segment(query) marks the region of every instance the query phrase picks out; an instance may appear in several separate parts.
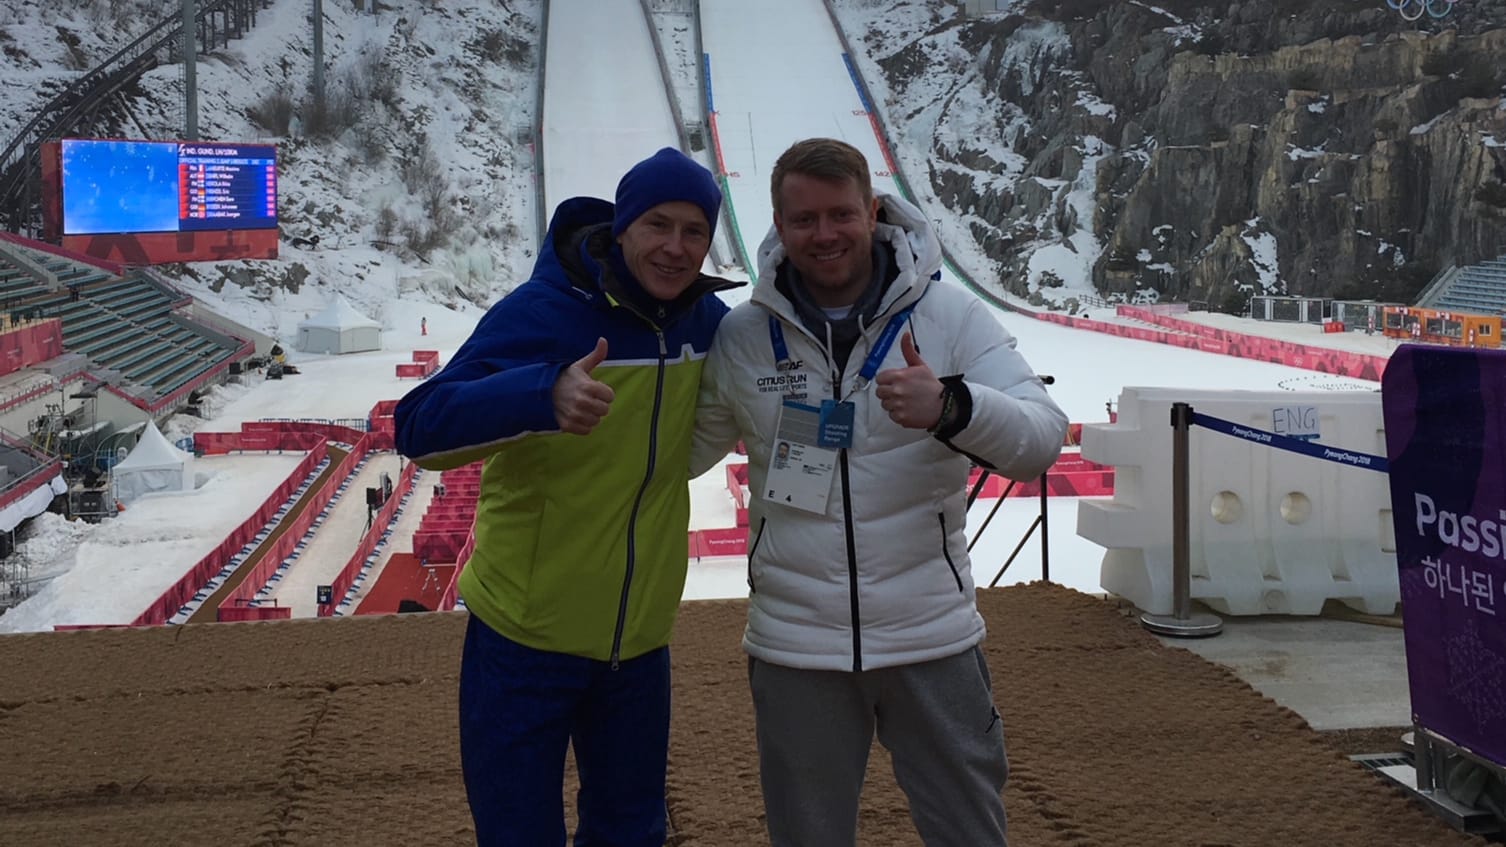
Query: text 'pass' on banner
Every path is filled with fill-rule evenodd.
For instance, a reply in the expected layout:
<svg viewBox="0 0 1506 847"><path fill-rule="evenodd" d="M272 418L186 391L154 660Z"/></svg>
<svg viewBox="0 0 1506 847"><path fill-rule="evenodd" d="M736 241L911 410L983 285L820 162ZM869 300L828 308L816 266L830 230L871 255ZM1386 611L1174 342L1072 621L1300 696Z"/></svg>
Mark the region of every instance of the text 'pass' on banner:
<svg viewBox="0 0 1506 847"><path fill-rule="evenodd" d="M1414 719L1422 726L1500 765L1506 765L1506 351L1454 349L1405 344L1393 355L1383 377L1383 404L1411 701Z"/></svg>

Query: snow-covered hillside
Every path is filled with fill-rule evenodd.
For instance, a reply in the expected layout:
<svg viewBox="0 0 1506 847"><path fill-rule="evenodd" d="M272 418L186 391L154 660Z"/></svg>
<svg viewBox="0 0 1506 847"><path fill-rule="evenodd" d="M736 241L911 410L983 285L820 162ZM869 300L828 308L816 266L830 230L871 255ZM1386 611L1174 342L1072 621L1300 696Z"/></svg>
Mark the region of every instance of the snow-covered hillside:
<svg viewBox="0 0 1506 847"><path fill-rule="evenodd" d="M541 6L529 0L455 0L382 4L377 15L336 0L325 2L326 107L318 110L310 93L312 37L307 0L271 0L248 34L198 61L199 136L279 144L282 258L269 262L202 263L176 269L188 291L261 331L285 339L335 291L390 327L399 294L460 308L489 305L532 265L535 231L532 129L537 99L537 46ZM80 10L69 0L23 0L0 11L0 111L7 141L66 80L97 64L181 4L140 0L96 0ZM159 139L183 136L182 67L164 64L147 73L100 135Z"/></svg>

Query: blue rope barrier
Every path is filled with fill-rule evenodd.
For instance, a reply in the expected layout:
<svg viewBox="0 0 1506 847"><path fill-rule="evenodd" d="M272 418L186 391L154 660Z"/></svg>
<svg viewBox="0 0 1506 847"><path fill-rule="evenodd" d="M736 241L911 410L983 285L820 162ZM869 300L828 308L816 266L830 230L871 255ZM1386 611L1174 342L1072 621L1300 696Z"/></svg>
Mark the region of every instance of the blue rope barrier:
<svg viewBox="0 0 1506 847"><path fill-rule="evenodd" d="M1267 431L1194 412L1191 423L1223 434L1272 447L1350 466L1388 473L1388 463L1386 458L1356 451L1344 450Z"/></svg>

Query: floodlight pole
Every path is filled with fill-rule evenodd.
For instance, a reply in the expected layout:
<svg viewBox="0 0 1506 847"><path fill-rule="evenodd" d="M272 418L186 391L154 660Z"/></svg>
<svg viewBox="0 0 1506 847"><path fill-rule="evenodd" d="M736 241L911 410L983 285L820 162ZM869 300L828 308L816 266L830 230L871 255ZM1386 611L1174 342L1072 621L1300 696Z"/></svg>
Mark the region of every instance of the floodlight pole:
<svg viewBox="0 0 1506 847"><path fill-rule="evenodd" d="M196 73L196 0L182 0L181 8L182 22L182 45L185 115L184 140L198 140Z"/></svg>
<svg viewBox="0 0 1506 847"><path fill-rule="evenodd" d="M312 45L313 77L312 81L314 98L317 105L323 105L325 92L323 48L323 21L322 0L312 0Z"/></svg>
<svg viewBox="0 0 1506 847"><path fill-rule="evenodd" d="M1177 402L1172 405L1170 418L1173 431L1172 476L1173 572L1172 576L1174 614L1169 616L1146 613L1141 618L1142 626L1156 634L1179 637L1205 637L1220 634L1223 621L1215 615L1191 611L1190 583L1190 542L1189 433L1193 418L1193 407L1185 402Z"/></svg>

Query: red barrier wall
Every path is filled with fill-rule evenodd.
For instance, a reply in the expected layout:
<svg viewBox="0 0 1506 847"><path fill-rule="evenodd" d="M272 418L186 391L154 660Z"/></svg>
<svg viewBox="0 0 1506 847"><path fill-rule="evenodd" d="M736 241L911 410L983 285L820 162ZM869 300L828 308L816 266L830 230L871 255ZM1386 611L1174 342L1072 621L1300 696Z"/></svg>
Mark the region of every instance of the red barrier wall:
<svg viewBox="0 0 1506 847"><path fill-rule="evenodd" d="M266 549L250 572L229 595L224 598L217 610L217 620L225 621L224 612L248 606L255 596L269 581L283 561L292 554L318 516L334 497L340 484L348 479L367 452L365 439L358 439L351 451L347 453L319 489L305 495L307 502L305 506L272 545ZM345 427L294 422L278 422L285 426L305 429L309 426L321 426L329 431L347 435L351 431Z"/></svg>
<svg viewBox="0 0 1506 847"><path fill-rule="evenodd" d="M346 427L316 424L301 424L297 422L269 421L250 421L242 424L236 449L247 451L263 451L306 450L316 443L323 443L327 436L320 430L329 429L342 433L355 432ZM342 437L331 435L327 437L354 444L359 438Z"/></svg>
<svg viewBox="0 0 1506 847"><path fill-rule="evenodd" d="M1111 496L1113 492L1114 468L1083 459L1079 453L1072 452L1063 454L1046 474L1047 497ZM1007 488L1009 497L1035 497L1040 495L1040 479L1018 482L1011 489L1007 480L992 473L984 483L979 498L993 499L1003 496ZM968 489L972 490L981 474L981 469L973 468L969 476Z"/></svg>
<svg viewBox="0 0 1506 847"><path fill-rule="evenodd" d="M193 434L193 450L198 455L224 455L240 448L240 433L208 432L198 431Z"/></svg>
<svg viewBox="0 0 1506 847"><path fill-rule="evenodd" d="M457 556L456 565L452 573L450 582L441 598L440 610L452 610L456 607L458 600L458 580L461 573L474 551L475 543L474 533L468 535L466 542Z"/></svg>
<svg viewBox="0 0 1506 847"><path fill-rule="evenodd" d="M408 462L400 474L392 495L377 513L370 526L365 532L356 550L331 583L334 603L319 608L318 612L321 617L332 616L340 602L349 591L366 559L376 548L381 539L381 535L391 523L398 507L406 495L411 491L418 465Z"/></svg>
<svg viewBox="0 0 1506 847"><path fill-rule="evenodd" d="M321 440L306 455L278 488L244 521L233 530L217 547L198 562L133 621L133 625L159 625L165 623L203 586L229 562L271 519L278 509L298 488L317 464L327 456L327 445Z"/></svg>
<svg viewBox="0 0 1506 847"><path fill-rule="evenodd" d="M412 362L396 364L396 376L400 378L425 378L438 370L440 365L438 350L414 350L412 354Z"/></svg>
<svg viewBox="0 0 1506 847"><path fill-rule="evenodd" d="M132 625L161 625L170 618L265 526L280 507L304 481L315 466L327 456L327 439L354 445L353 455L390 447L391 433L365 433L346 426L311 422L258 421L244 423L240 433L216 433L198 432L194 434L195 453L222 454L237 450L304 450L309 451L289 476L248 519L234 529L217 547L198 562L133 621ZM303 510L310 522L327 503L336 486L329 486L321 493L327 498L316 508ZM411 466L404 470L410 485L413 471ZM293 534L293 545L308 529ZM379 403L372 416L383 407ZM274 560L279 563L286 553Z"/></svg>
<svg viewBox="0 0 1506 847"><path fill-rule="evenodd" d="M430 503L413 538L412 552L422 560L434 563L445 562L457 562L470 537L480 485L481 463L475 462L462 467L444 471L440 477L447 493L442 497L436 496Z"/></svg>
<svg viewBox="0 0 1506 847"><path fill-rule="evenodd" d="M61 320L56 317L32 322L0 334L0 377L62 355L63 350Z"/></svg>
<svg viewBox="0 0 1506 847"><path fill-rule="evenodd" d="M373 408L368 418L370 432L380 432L391 433L395 432L395 426L394 411L398 401L394 400L384 400L378 402Z"/></svg>
<svg viewBox="0 0 1506 847"><path fill-rule="evenodd" d="M222 622L231 622L265 620L278 620L291 619L292 610L289 606L229 607L221 606L217 612L217 621Z"/></svg>
<svg viewBox="0 0 1506 847"><path fill-rule="evenodd" d="M1337 374L1378 382L1388 360L1383 357L1273 339L1231 331L1173 317L1174 313L1185 313L1185 307L1149 307L1119 306L1118 314L1170 329L1183 336L1193 336L1194 342L1181 342L1170 340L1163 342L1242 358L1276 363L1320 372Z"/></svg>
<svg viewBox="0 0 1506 847"><path fill-rule="evenodd" d="M746 556L748 547L748 530L743 528L701 530L697 532L697 548L699 557L724 556Z"/></svg>

